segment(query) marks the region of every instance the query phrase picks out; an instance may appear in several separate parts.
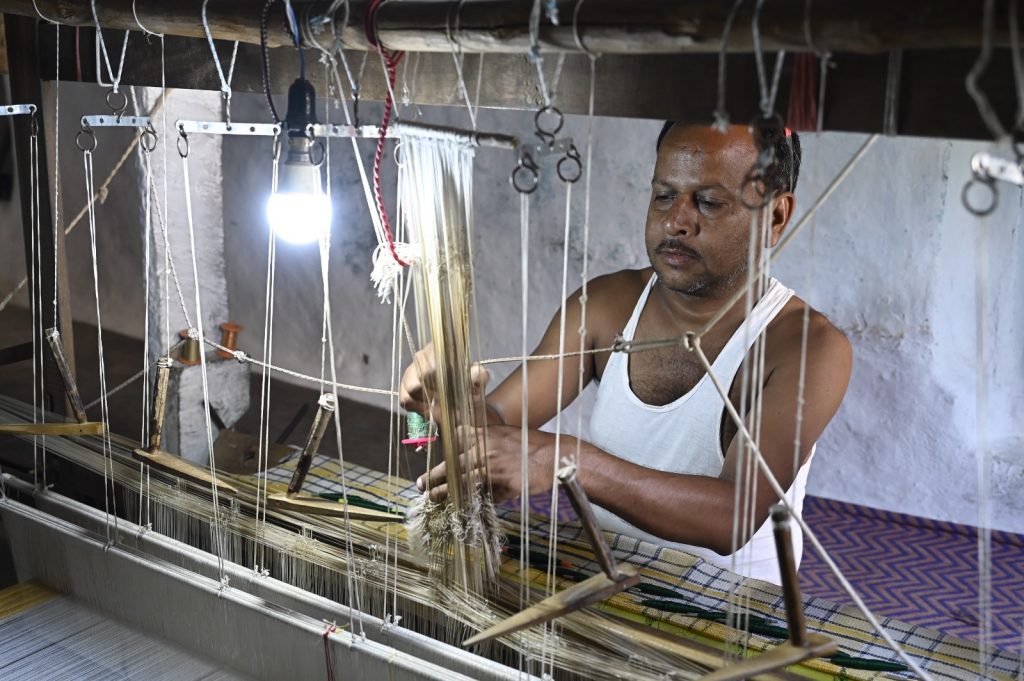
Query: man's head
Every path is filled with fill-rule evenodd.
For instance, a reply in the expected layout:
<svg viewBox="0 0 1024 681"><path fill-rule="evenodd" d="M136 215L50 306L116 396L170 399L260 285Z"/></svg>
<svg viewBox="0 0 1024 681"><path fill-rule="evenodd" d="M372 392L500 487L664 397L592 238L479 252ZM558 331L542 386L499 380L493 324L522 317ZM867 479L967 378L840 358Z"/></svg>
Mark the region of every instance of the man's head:
<svg viewBox="0 0 1024 681"><path fill-rule="evenodd" d="M770 140L756 141L746 126L730 126L723 134L704 124L667 123L658 139L658 150L646 227L646 245L651 262L662 283L669 288L692 296L717 297L727 295L744 280L747 270L752 218L761 220L745 206L762 203L758 192L769 188L767 244L774 247L788 223L795 204L794 190L799 172L800 152L799 140L795 133L781 133ZM763 182L749 183L747 179L758 158L759 144L772 144L774 160L763 174Z"/></svg>

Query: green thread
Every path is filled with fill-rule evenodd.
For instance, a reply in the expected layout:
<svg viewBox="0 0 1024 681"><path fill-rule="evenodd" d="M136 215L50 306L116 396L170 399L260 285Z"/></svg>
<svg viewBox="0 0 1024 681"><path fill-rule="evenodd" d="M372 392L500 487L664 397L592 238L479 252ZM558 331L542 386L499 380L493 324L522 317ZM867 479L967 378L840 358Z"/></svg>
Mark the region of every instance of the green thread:
<svg viewBox="0 0 1024 681"><path fill-rule="evenodd" d="M416 412L408 412L407 417L408 439L424 439L431 436L431 427L430 422L425 419L422 415Z"/></svg>

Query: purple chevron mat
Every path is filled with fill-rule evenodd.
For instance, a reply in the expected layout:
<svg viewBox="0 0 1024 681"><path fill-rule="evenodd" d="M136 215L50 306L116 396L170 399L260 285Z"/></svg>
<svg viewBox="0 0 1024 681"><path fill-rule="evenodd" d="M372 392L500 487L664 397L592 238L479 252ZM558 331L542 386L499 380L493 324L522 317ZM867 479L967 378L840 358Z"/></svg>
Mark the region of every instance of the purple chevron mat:
<svg viewBox="0 0 1024 681"><path fill-rule="evenodd" d="M976 641L979 634L978 609L978 531L973 527L932 520L807 495L803 515L828 552L874 613L937 629L943 633ZM1012 653L1021 653L1024 633L1024 536L993 530L991 546L991 645ZM807 542L799 572L804 595L821 597L840 603L850 603L828 568Z"/></svg>
<svg viewBox="0 0 1024 681"><path fill-rule="evenodd" d="M979 640L977 528L880 510L808 495L804 503L803 516L828 552L873 612L970 640ZM990 645L1012 653L1024 654L1024 536L993 530L991 547L992 615ZM806 542L799 574L804 595L824 598L840 604L851 602L810 544ZM551 505L550 492L530 497L531 512L548 517ZM571 520L575 517L566 497L561 492L558 505L559 520Z"/></svg>

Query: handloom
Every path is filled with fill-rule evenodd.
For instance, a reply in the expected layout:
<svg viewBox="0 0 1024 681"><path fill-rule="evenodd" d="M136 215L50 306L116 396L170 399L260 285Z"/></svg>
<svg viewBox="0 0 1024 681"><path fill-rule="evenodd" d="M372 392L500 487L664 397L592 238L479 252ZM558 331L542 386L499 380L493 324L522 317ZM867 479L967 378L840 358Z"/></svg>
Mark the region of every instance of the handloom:
<svg viewBox="0 0 1024 681"><path fill-rule="evenodd" d="M350 560L343 548L344 536L337 523L299 514L270 512L277 522L261 526L254 520L256 477L232 477L241 494L226 505L221 520L227 535L226 584L278 603L269 591L250 591L262 584L286 583L299 589L285 590L289 598L314 599L318 607L309 609L290 600L284 606L342 625L348 623L350 594L345 577L352 568L360 577L358 595L363 607L354 628L372 641L386 641L417 633L452 644L447 653L469 665L485 663L476 653L515 665L515 649L540 652L542 637L522 632L507 643L460 654L455 647L476 627L499 621L517 610L518 580L528 578L539 592L547 582L545 557L539 556L521 569L514 555L520 514L514 509L503 509L500 517L510 536L499 583L508 605L470 601L451 592L443 603L435 600L437 585L430 579L427 566L413 554L404 552L398 565L400 574L386 582L381 545L391 533L405 534L400 526L352 522L351 527L366 548ZM666 634L690 640L711 659L720 660L722 648L745 642L752 651L766 649L784 639L780 588L763 582L747 582L752 617L761 623L747 633L727 626L724 617L731 603L736 576L696 558L641 542L623 535L605 535L616 558L640 566L641 584L603 605L565 618L561 635L543 643L559 648L557 678L592 678L610 670L624 678L647 678L691 663L659 656L660 638ZM132 442L114 434L114 473L123 516L116 546L131 547L206 576L216 585L222 580L216 558L209 554L212 517L208 490L158 473L152 475L148 490L152 527L138 526L128 520L137 512L139 475L130 455ZM907 679L907 672L891 671L899 660L878 640L857 610L816 598L803 599L808 630L826 633L838 642L840 653L834 660L813 660L792 672L803 678ZM977 645L918 626L885 620L935 679L977 680ZM51 492L35 493L8 477L3 480L10 497L24 499L97 535L101 548L108 516ZM562 524L555 581L562 589L601 570L578 523ZM381 473L349 465L346 477L351 492L398 510L406 507L418 494L411 482L388 478ZM101 475L102 443L90 437L58 439L50 445L54 454ZM338 460L319 456L310 470L305 489L316 494L339 490ZM1013 681L1019 662L1013 655L988 648L993 679ZM31 415L28 405L0 397L0 417L14 421ZM284 491L294 472L295 461L269 471L270 489ZM247 567L261 546L267 553L274 579L264 578ZM38 564L47 564L45 543L29 540L17 548ZM399 585L400 626L384 626L394 612L387 594L392 579ZM95 592L95 607L132 610L118 599ZM544 537L547 518L529 518L531 535ZM653 663L637 666L640 651L652 650ZM700 671L677 678L696 678ZM87 594L93 583L82 583ZM217 602L216 590L208 597Z"/></svg>
<svg viewBox="0 0 1024 681"><path fill-rule="evenodd" d="M449 501L435 506L399 477L351 466L342 458L340 418L330 418L343 385L337 382L328 279L330 236L320 237L324 321L320 377L291 374L320 385L321 409L298 460L272 470L266 463L269 439L261 421L262 475L229 478L215 468L205 354L200 352L210 471L181 463L160 448L168 364L159 364L148 449L117 435L45 440L41 450L53 453L104 479L103 513L6 476L0 508L14 532L21 571L82 597L84 583L112 585L88 595L136 626L173 630L207 652L217 643L252 655L223 662L267 678L332 677L339 656L356 676L408 678L518 678L532 671L561 678L695 678L790 639L793 648L807 643L792 617L803 611L822 658L788 671L769 670L755 678L906 678L908 665L922 678L976 679L978 659L991 679L1012 679L1018 662L1000 653L901 625L808 599L799 605L772 586L743 580L689 557L623 536L601 536L588 524L559 523L554 507L547 520L492 505L483 475L461 469L456 429L479 420L471 385L473 300L472 215L473 148L483 140L510 141L497 135L400 123L398 230L392 233L381 190L380 162L394 102L395 68L403 54L382 48L375 33L376 1L366 10L367 36L382 60L389 87L371 183L357 152L355 158L378 240L373 270L383 298L394 297L394 361L401 360L403 340L421 346L432 341L439 360L437 440L429 423L415 433L426 447L425 466L444 460L450 472ZM544 147L521 145L512 183L522 194L524 301L526 296L529 195L539 185L539 157L565 153L554 167L565 188L566 211L562 287L566 298L573 184L585 171L589 204L590 174L571 140L556 140L562 117L555 104L563 55L549 88L539 47L541 2L535 1L531 17L531 51L544 101L534 120ZM86 117L78 142L85 163L87 197L93 197L92 160L97 125L142 126L139 158L146 170L147 238L151 204L167 237L148 172L156 138L146 117L121 119L129 99L118 89L126 48L114 73L93 1L92 13L112 89L107 99L115 118ZM767 469L758 445L765 348L761 340L743 376L742 409L753 415L749 428L733 407L729 413L745 446L741 522L749 522L757 468ZM480 642L475 633L502 625L543 597L571 593L592 580L615 583L604 603L588 600L585 609L564 608L542 629L510 629L496 641ZM751 209L750 283L732 302L746 298L747 311L768 280L770 262L806 221L806 215L774 252L756 251L767 224L762 204ZM188 141L184 124L179 130L194 291L189 337L226 351L204 333L189 179ZM269 412L268 375L278 369L272 357L275 241L268 243L267 323L263 351L258 359L236 350L229 355L263 369L262 418ZM699 343L716 318L697 334L593 350L631 352L672 345L694 352L730 408L731 404ZM780 52L769 84L760 47L756 48L762 114L753 127L775 125L774 96L785 55ZM107 421L94 199L88 207L99 348L102 422ZM345 54L301 35L299 15L286 0L286 17L301 60L306 39L319 48L343 96L337 65ZM182 611L217 613L225 632L146 602L160 588L166 603L184 604ZM55 419L54 415L0 398L0 422ZM226 78L210 34L204 1L202 19L225 97L225 131L230 131L231 62ZM339 460L317 457L318 445L333 422ZM765 149L748 177L757 187L772 159ZM871 137L815 205L820 204L875 141ZM167 262L186 321L191 317L168 250ZM410 291L415 300L415 341L404 312ZM560 325L559 379L564 373L565 310ZM323 656L296 654L322 638ZM563 451L557 465L570 472L579 462ZM476 122L457 56L461 95ZM43 304L36 271L33 276L33 310ZM444 646L468 640L477 642L471 653ZM353 149L358 127L343 105ZM581 517L587 512L580 490L571 496ZM313 126L305 134L328 139L332 130ZM555 113L558 126L542 127L542 116ZM826 634L840 644L836 653L818 637ZM586 53L576 27L577 1L572 25L575 42ZM752 31L757 42L760 2L756 4ZM50 511L49 517L19 502L16 497ZM407 527L372 521L407 518ZM876 644L875 629L897 652ZM44 546L33 546L33 532L45 534ZM325 144L325 162L330 180L330 146ZM595 57L591 53L591 115ZM256 632L237 626L252 619ZM572 472L562 480L572 493ZM478 653L508 665L489 664Z"/></svg>

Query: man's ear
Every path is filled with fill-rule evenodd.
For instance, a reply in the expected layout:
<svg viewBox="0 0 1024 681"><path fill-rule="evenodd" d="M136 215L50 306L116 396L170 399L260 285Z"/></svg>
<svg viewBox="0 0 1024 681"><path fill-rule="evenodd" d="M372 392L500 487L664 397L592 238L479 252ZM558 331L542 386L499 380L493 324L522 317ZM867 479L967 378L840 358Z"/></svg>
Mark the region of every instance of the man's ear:
<svg viewBox="0 0 1024 681"><path fill-rule="evenodd" d="M770 247L775 247L781 238L789 223L795 209L796 198L792 192L784 192L774 198L772 203Z"/></svg>

